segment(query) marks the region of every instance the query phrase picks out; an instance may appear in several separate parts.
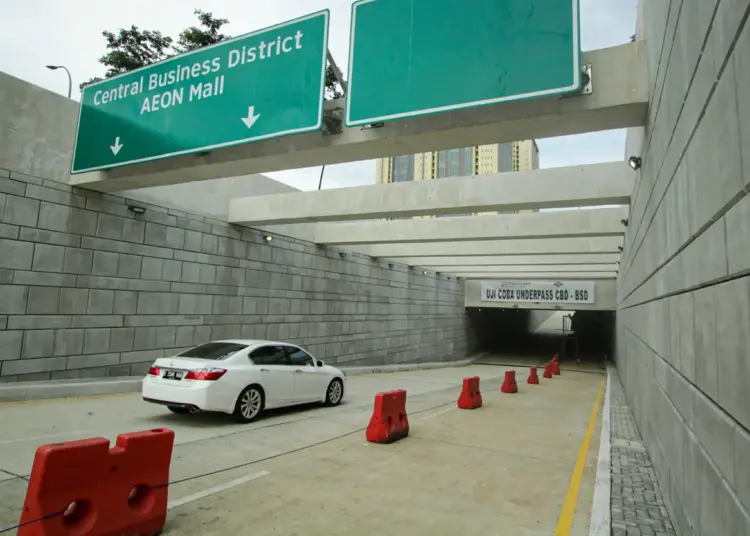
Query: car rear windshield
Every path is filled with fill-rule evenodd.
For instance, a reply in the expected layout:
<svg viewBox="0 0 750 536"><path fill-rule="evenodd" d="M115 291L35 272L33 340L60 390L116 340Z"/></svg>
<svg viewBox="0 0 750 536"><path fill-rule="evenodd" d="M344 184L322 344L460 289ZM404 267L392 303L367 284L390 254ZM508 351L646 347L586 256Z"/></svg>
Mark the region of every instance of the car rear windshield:
<svg viewBox="0 0 750 536"><path fill-rule="evenodd" d="M226 358L243 349L247 348L247 345L234 343L210 342L193 348L182 353L177 357L187 357L211 360L218 360Z"/></svg>

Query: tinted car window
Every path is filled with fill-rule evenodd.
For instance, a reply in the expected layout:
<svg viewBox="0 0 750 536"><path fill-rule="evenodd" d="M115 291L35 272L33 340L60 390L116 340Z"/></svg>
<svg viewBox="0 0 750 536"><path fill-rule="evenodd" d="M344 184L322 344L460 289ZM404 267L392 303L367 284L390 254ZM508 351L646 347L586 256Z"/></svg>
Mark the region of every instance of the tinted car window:
<svg viewBox="0 0 750 536"><path fill-rule="evenodd" d="M266 346L257 349L251 352L250 357L255 364L272 365L290 365L291 363L288 356L283 347L279 346Z"/></svg>
<svg viewBox="0 0 750 536"><path fill-rule="evenodd" d="M289 357L293 366L298 366L313 365L314 361L312 357L308 354L302 350L297 348L288 347L287 350L289 354Z"/></svg>
<svg viewBox="0 0 750 536"><path fill-rule="evenodd" d="M241 350L247 348L247 345L234 343L210 342L193 348L178 355L178 357L188 357L215 360L220 360L228 357Z"/></svg>

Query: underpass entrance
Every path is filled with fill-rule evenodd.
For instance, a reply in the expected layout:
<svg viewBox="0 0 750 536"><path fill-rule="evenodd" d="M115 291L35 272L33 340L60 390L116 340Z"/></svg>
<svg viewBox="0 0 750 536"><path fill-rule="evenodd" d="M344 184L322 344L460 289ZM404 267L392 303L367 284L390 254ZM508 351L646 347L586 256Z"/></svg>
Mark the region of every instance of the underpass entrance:
<svg viewBox="0 0 750 536"><path fill-rule="evenodd" d="M475 350L498 358L542 363L558 353L562 362L587 363L601 363L613 353L615 313L611 311L535 310L510 308L482 308L468 307L467 312Z"/></svg>

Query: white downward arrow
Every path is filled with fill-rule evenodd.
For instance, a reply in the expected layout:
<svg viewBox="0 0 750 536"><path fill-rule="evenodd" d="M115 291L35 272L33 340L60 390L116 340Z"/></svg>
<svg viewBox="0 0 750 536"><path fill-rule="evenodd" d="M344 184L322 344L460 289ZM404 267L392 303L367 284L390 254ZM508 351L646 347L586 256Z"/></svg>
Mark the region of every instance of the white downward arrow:
<svg viewBox="0 0 750 536"><path fill-rule="evenodd" d="M120 136L116 137L115 143L113 146L109 146L112 151L114 155L117 155L120 150L123 146L124 145L120 143L120 139L119 137Z"/></svg>
<svg viewBox="0 0 750 536"><path fill-rule="evenodd" d="M248 109L248 117L242 117L241 120L246 124L247 128L251 128L257 120L261 114L255 114L254 106L250 106Z"/></svg>

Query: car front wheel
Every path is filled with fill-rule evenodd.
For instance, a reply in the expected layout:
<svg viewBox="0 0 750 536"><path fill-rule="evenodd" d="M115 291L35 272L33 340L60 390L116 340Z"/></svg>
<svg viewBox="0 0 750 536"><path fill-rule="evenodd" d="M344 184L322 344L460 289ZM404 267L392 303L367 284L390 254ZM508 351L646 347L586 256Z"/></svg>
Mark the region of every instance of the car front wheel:
<svg viewBox="0 0 750 536"><path fill-rule="evenodd" d="M338 378L334 378L330 383L327 389L326 393L325 406L334 406L338 405L341 401L343 396L343 382Z"/></svg>
<svg viewBox="0 0 750 536"><path fill-rule="evenodd" d="M248 423L256 419L260 414L264 406L264 394L262 390L259 386L253 385L245 388L240 394L236 402L235 409L233 415L238 422Z"/></svg>

